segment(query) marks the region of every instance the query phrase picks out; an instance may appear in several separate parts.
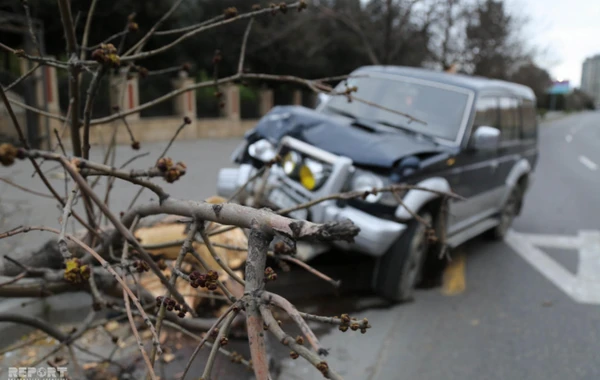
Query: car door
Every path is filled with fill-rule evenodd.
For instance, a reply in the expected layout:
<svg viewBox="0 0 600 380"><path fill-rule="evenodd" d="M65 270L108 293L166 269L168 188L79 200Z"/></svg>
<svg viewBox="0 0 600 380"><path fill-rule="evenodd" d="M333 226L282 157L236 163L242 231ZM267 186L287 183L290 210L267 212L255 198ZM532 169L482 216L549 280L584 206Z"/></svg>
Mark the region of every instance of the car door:
<svg viewBox="0 0 600 380"><path fill-rule="evenodd" d="M493 188L488 199L489 203L487 207L499 210L501 207L507 191L506 181L509 174L514 166L520 158L523 149L522 128L521 100L514 96L506 95L499 98L501 136L498 151L498 157L493 172L492 180Z"/></svg>
<svg viewBox="0 0 600 380"><path fill-rule="evenodd" d="M495 94L479 94L475 104L475 113L473 125L470 131L469 143L456 158L452 187L454 191L466 199L453 201L450 205L449 222L449 233L452 234L470 226L490 216L492 212L491 207L492 203L491 199L495 185L494 177L497 169L498 150L494 149L477 150L471 147L471 139L476 129L481 126L488 126L500 129L499 110L499 97Z"/></svg>

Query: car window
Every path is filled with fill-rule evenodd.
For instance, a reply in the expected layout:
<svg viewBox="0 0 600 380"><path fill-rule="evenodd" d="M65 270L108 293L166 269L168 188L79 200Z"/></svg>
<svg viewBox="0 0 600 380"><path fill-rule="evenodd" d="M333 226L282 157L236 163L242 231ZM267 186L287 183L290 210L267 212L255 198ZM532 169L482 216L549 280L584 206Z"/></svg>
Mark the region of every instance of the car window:
<svg viewBox="0 0 600 380"><path fill-rule="evenodd" d="M474 126L473 130L480 126L489 126L499 128L498 107L498 99L495 97L491 97L481 97L477 100L476 105L475 117L473 126Z"/></svg>
<svg viewBox="0 0 600 380"><path fill-rule="evenodd" d="M522 115L522 139L535 139L537 134L537 120L535 107L535 103L531 100L523 100L521 107Z"/></svg>
<svg viewBox="0 0 600 380"><path fill-rule="evenodd" d="M520 124L519 103L516 98L508 97L500 97L499 101L500 113L500 119L501 141L511 141L519 139L520 131Z"/></svg>
<svg viewBox="0 0 600 380"><path fill-rule="evenodd" d="M356 87L356 91L352 95L357 99L350 102L343 96L335 96L330 98L324 106L325 111L348 114L364 119L396 125L427 135L452 141L456 139L459 133L469 98L469 91L458 87L449 86L434 82L404 80L400 77L393 79L370 77L368 78L353 78L348 81L348 87ZM425 122L427 125L412 121L401 114L407 114ZM345 91L346 87L342 84L336 89L341 92Z"/></svg>

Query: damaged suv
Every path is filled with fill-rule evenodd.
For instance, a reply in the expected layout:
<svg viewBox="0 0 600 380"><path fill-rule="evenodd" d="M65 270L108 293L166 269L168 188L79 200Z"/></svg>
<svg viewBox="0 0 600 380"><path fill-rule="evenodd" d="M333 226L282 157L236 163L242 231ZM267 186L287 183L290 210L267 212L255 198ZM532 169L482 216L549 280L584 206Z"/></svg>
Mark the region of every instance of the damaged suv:
<svg viewBox="0 0 600 380"><path fill-rule="evenodd" d="M407 67L369 66L355 70L348 80L338 85L337 93L352 88L353 101L342 95L328 97L315 109L293 106L276 106L245 136L245 140L232 155L239 167L221 169L218 180L218 193L230 197L265 165L279 155L282 159L240 192L237 200L244 204L283 209L341 192L379 188L394 184L414 185L431 191L411 189L400 194L401 202L391 193L382 192L362 198L346 200L329 200L287 215L320 223L349 218L361 229L353 244L335 242L336 248L364 253L377 259L373 281L374 288L381 295L393 301L410 299L427 260L438 259L425 223L435 227L437 236L442 236L447 247L455 247L474 237L484 233L501 240L521 209L524 196L531 182L538 155L537 138L536 98L531 88L507 82ZM298 256L306 260L331 248L327 246L298 244ZM453 199L443 196L450 192L460 195L462 199Z"/></svg>

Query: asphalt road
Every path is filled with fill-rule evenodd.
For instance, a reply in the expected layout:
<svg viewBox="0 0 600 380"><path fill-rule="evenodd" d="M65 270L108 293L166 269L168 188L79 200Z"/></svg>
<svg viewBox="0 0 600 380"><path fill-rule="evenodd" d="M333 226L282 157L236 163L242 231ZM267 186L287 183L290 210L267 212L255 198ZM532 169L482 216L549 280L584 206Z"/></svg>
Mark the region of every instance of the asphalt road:
<svg viewBox="0 0 600 380"><path fill-rule="evenodd" d="M464 267L459 268L458 277L464 271L464 289L451 296L445 295L440 288L418 291L415 303L386 308L376 297L326 298L327 311L333 314L349 312L358 317L368 317L373 328L366 334L320 329L323 345L331 349L327 362L347 379L491 379L600 379L600 304L579 302L556 284L557 279L550 267L538 268L527 260L528 250L519 253L505 242L492 243L478 239L464 246ZM571 115L540 126L540 158L535 181L526 199L523 214L515 221L514 230L524 234L544 234L576 236L581 230L600 230L600 112ZM174 196L199 199L212 195L218 169L229 164L229 156L238 140L177 141L170 154L174 159L186 161L190 172L179 183L166 186ZM50 200L30 196L8 185L0 183L0 228L4 230L22 224L43 224L57 226L60 212ZM545 254L574 276L582 270L577 249L554 248L543 249ZM11 168L0 170L0 176L9 178L30 189L45 192L38 179L31 179L31 167L22 163ZM305 379L320 378L319 372L298 361L282 360L279 379ZM3 253L35 248L47 239L49 235L32 234L0 241ZM115 212L125 208L131 199L128 185L119 184L110 202ZM137 167L151 166L165 144L145 144L141 149L152 154L137 161ZM129 147L119 147L117 165L134 155ZM588 256L600 260L600 245L586 246ZM585 284L600 284L600 272L588 274ZM53 178L52 183L62 189L62 178ZM44 164L47 170L54 165ZM101 157L97 148L96 158Z"/></svg>

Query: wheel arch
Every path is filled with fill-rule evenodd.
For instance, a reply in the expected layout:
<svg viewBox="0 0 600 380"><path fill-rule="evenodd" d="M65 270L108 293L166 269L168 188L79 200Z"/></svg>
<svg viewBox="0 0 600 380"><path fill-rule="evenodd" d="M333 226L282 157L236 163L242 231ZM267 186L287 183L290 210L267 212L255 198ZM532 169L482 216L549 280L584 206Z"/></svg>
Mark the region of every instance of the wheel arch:
<svg viewBox="0 0 600 380"><path fill-rule="evenodd" d="M416 189L409 190L402 200L404 204L399 206L398 207L395 212L395 217L400 221L408 221L413 219L413 214L420 211L425 207L430 208L438 204L440 207L444 198L439 193L447 193L451 191L451 187L446 179L441 177L433 177L419 182L414 186L431 190L431 191ZM433 215L435 216L437 212L433 211Z"/></svg>
<svg viewBox="0 0 600 380"><path fill-rule="evenodd" d="M521 213L520 212L522 207L522 199L525 192L529 185L530 179L530 175L532 171L532 167L528 160L522 158L513 166L507 177L505 182L506 186L506 190L504 195L502 199L501 205L505 204L512 191L516 188L520 188L521 193L521 201L518 206L517 215Z"/></svg>

